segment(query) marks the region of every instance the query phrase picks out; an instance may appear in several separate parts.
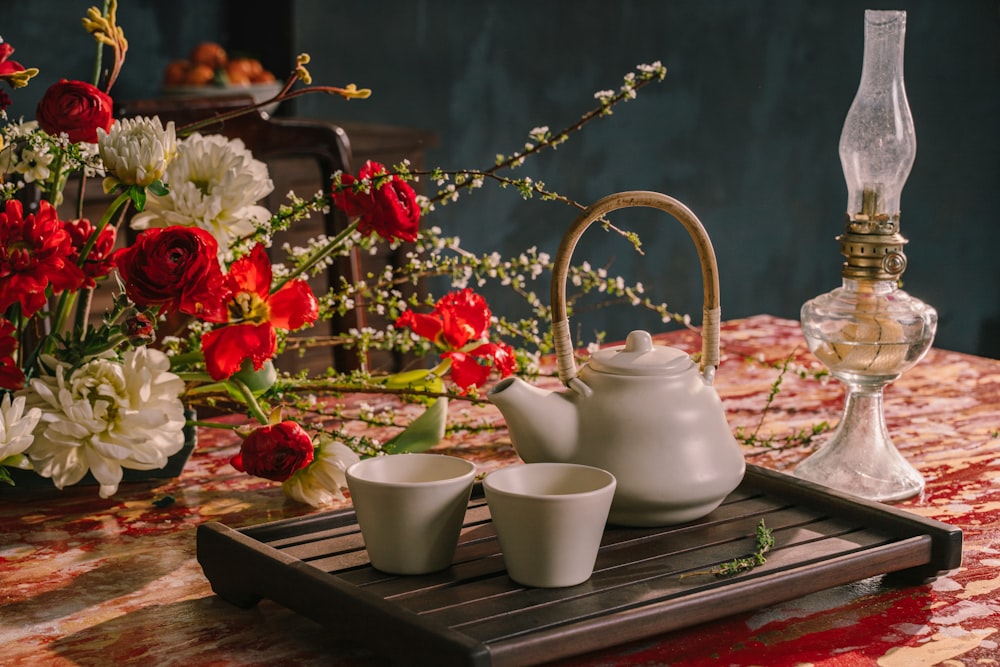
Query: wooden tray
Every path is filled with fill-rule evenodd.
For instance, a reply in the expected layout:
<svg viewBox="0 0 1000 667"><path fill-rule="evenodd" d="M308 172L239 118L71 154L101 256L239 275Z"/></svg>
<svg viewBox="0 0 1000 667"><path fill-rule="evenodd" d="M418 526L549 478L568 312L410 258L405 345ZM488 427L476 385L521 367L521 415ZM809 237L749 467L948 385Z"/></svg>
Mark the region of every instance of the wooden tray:
<svg viewBox="0 0 1000 667"><path fill-rule="evenodd" d="M881 504L862 501L780 473L749 465L744 482L717 510L702 520L679 526L651 529L608 527L592 578L583 584L558 590L520 587L506 575L487 506L478 485L471 501L453 567L438 574L393 577L371 568L352 509L342 510L235 530L213 521L198 526L197 557L216 594L245 609L266 597L321 623L345 641L358 641L402 665L530 665L576 655L770 605L830 587L886 573L906 584L924 583L961 565L962 530ZM703 570L753 551L755 527L762 517L777 541L764 566L726 579L704 574L681 578L682 573Z"/></svg>

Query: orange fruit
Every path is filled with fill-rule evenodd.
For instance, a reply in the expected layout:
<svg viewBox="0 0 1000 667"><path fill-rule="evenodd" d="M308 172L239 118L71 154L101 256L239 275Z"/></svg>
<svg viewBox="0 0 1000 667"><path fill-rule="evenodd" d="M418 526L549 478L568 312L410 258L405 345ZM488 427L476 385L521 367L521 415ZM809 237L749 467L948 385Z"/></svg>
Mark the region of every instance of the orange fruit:
<svg viewBox="0 0 1000 667"><path fill-rule="evenodd" d="M261 72L251 77L251 83L270 83L275 81L275 77L274 74L267 70L262 70Z"/></svg>
<svg viewBox="0 0 1000 667"><path fill-rule="evenodd" d="M252 77L260 73L264 69L258 59L243 57L231 59L227 67L227 71L231 71L237 69L245 73L248 77Z"/></svg>
<svg viewBox="0 0 1000 667"><path fill-rule="evenodd" d="M196 65L205 65L214 70L224 67L227 62L227 55L222 46L214 42L203 42L194 47L190 54L189 59Z"/></svg>
<svg viewBox="0 0 1000 667"><path fill-rule="evenodd" d="M213 68L203 64L195 64L190 67L183 82L188 85L202 85L210 83L213 79L215 74Z"/></svg>
<svg viewBox="0 0 1000 667"><path fill-rule="evenodd" d="M229 61L226 67L226 73L231 85L249 85L254 75L262 69L259 62L255 60L247 58L236 58Z"/></svg>
<svg viewBox="0 0 1000 667"><path fill-rule="evenodd" d="M163 84L172 86L184 84L188 71L191 67L191 63L186 60L175 60L167 65L164 71Z"/></svg>

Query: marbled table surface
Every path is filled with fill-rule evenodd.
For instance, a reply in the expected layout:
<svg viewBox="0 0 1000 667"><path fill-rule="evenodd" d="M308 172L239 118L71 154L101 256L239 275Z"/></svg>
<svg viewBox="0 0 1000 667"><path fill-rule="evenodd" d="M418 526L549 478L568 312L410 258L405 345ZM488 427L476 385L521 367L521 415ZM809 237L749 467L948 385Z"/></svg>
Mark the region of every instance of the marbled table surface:
<svg viewBox="0 0 1000 667"><path fill-rule="evenodd" d="M201 428L197 447L179 479L125 484L113 499L100 500L95 487L0 489L0 665L70 666L129 665L380 665L382 661L309 620L266 600L251 610L241 610L216 597L195 558L195 527L209 519L240 527L322 511L287 500L278 485L241 474L227 463L238 447L238 437L227 431ZM963 566L927 585L894 589L877 577L823 591L782 604L574 659L566 665L792 665L913 667L924 665L1000 665L1000 362L932 348L923 361L886 390L885 407L890 432L899 449L926 477L925 493L897 507L962 528L964 536ZM715 384L732 427L769 443L745 449L748 462L788 472L829 435L825 431L806 444L783 439L823 423L835 426L844 400L840 383L814 377L820 367L806 347L797 322L760 316L723 324L722 359ZM499 425L491 434L453 436L434 450L474 459L482 472L519 461L493 406L475 407L474 416ZM658 336L661 341L695 353L701 346L694 332L682 331ZM783 363L792 360L772 401L768 400ZM381 397L359 398L377 407Z"/></svg>

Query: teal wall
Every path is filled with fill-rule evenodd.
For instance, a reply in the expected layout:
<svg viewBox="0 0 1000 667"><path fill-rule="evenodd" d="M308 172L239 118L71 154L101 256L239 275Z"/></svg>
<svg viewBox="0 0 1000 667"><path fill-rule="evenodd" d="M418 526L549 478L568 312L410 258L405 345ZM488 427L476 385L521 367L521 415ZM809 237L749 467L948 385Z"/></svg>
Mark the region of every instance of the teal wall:
<svg viewBox="0 0 1000 667"><path fill-rule="evenodd" d="M834 237L841 231L847 196L837 152L841 126L860 79L864 8L907 9L906 82L918 138L918 155L902 199L902 231L909 240L905 289L939 309L938 347L1000 357L1000 4L995 0L937 0L884 2L880 0L626 1L577 0L572 3L517 0L477 3L443 0L392 0L380 3L297 0L272 5L291 25L272 37L289 42L289 53L309 51L313 76L321 83L356 83L376 91L370 100L346 102L335 98L305 97L293 110L300 115L408 126L435 131L440 142L428 152L428 164L445 168L488 167L496 154L518 150L534 126L566 127L594 105L594 91L619 87L622 75L641 62L663 61L668 77L558 149L527 164L520 172L577 201L587 204L608 193L630 189L654 189L680 198L700 216L714 241L721 277L724 319L764 312L796 319L802 302L839 285L841 258ZM682 229L663 213L640 215L628 212L614 220L639 230L646 254L638 257L625 243L596 229L588 233L575 255L644 283L650 295L699 318L702 291L695 253ZM118 96L155 95L163 65L201 39L228 37L222 3L123 0L120 18L133 45ZM553 253L574 212L563 204L522 201L514 191L487 188L435 213L434 222L461 236L469 249L515 253L532 245ZM82 67L90 60L86 37L79 37L78 17L89 3L66 0L2 0L0 30L28 65L47 58L60 70ZM603 329L618 339L634 326L664 328L625 309L579 318L584 329ZM80 59L54 60L52 36ZM512 307L496 294L497 310ZM278 21L255 9L265 22ZM47 44L39 59L36 44Z"/></svg>
<svg viewBox="0 0 1000 667"><path fill-rule="evenodd" d="M526 165L523 172L584 204L620 189L653 189L679 197L701 217L714 241L720 269L724 319L764 312L796 318L802 302L839 285L841 257L834 237L841 232L847 196L837 150L842 123L859 81L863 48L863 13L865 8L908 9L905 77L918 137L918 155L903 196L902 232L910 239L905 288L940 311L939 347L1000 355L1000 5L995 0L913 1L629 1L577 0L572 3L514 0L492 3L417 1L386 3L328 3L321 0L299 0L295 5L296 48L314 55L313 73L322 81L352 82L375 89L365 103L312 98L300 104L301 113L409 125L435 130L441 139L429 162L446 168L490 165L496 153L518 150L534 126L565 127L593 105L592 92L619 86L621 76L639 63L661 60L668 68L667 78L554 152ZM576 254L595 263L614 259L613 270L643 281L652 294L684 312L700 315L701 286L694 252L679 226L662 216L638 222L647 255L637 258L623 243L594 229ZM515 252L533 244L552 252L574 213L557 203L522 202L514 192L491 189L440 212L471 247ZM632 313L614 311L594 324L621 338L635 321Z"/></svg>

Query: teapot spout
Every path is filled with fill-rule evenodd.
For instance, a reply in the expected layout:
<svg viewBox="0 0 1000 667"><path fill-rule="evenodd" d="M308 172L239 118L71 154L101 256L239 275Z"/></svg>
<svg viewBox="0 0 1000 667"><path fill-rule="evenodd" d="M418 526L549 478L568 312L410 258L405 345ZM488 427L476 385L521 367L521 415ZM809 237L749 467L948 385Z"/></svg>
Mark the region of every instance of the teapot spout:
<svg viewBox="0 0 1000 667"><path fill-rule="evenodd" d="M486 397L499 408L508 426L512 443L519 456L526 462L568 462L574 458L578 449L578 425L577 406L572 399L574 392L554 392L540 389L517 378L506 378L493 387Z"/></svg>

